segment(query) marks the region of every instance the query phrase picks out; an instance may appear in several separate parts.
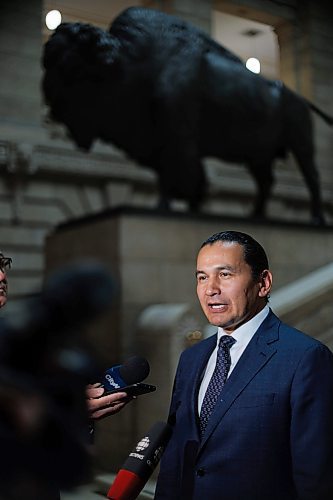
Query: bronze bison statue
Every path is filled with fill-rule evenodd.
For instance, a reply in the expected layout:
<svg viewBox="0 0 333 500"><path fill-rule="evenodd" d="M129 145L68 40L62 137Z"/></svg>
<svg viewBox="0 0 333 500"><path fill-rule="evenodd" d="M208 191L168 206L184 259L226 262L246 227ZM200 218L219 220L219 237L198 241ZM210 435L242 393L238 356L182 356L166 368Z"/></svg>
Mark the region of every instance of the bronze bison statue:
<svg viewBox="0 0 333 500"><path fill-rule="evenodd" d="M253 214L262 216L273 185L273 161L290 151L296 158L311 196L311 209L313 220L317 223L324 222L318 173L314 160L314 151L311 109L332 124L332 119L307 100L296 94L279 81L272 81L249 71L238 57L220 45L199 29L180 19L152 9L131 7L120 14L113 22L108 32L88 24L64 23L57 28L45 45L43 56L44 71L42 89L53 119L64 124L78 147L88 150L96 138L118 146L140 164L157 172L159 184L160 206L168 207L170 198L179 198L187 200L191 209L198 209L204 196L207 184L202 160L206 157L214 157L230 162L240 162L246 164L256 183L258 191Z"/></svg>

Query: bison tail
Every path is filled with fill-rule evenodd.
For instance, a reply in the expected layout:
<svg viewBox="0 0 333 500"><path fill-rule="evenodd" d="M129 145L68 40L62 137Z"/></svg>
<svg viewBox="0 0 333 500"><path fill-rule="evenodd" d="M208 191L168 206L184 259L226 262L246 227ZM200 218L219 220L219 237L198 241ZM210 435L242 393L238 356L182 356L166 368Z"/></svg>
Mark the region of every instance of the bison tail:
<svg viewBox="0 0 333 500"><path fill-rule="evenodd" d="M333 117L324 112L312 103L310 101L306 100L307 103L312 110L316 113L323 118L323 120L331 126L333 125Z"/></svg>

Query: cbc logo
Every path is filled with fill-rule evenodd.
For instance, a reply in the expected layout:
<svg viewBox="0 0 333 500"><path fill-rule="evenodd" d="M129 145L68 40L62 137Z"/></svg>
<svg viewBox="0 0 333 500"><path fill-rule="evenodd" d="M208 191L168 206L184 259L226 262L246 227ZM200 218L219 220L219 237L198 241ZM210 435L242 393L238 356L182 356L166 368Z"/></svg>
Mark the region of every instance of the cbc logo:
<svg viewBox="0 0 333 500"><path fill-rule="evenodd" d="M144 450L149 446L150 442L149 437L147 436L140 440L136 447L136 451L139 452Z"/></svg>

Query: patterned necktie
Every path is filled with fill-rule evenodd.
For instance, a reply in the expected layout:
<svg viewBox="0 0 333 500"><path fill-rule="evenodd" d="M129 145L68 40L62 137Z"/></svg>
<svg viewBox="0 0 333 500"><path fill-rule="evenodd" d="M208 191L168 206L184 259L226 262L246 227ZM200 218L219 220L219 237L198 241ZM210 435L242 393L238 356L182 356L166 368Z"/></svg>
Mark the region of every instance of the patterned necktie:
<svg viewBox="0 0 333 500"><path fill-rule="evenodd" d="M206 391L202 404L200 415L200 432L203 437L208 421L227 378L231 363L230 350L231 346L237 341L229 335L225 335L220 338L215 368Z"/></svg>

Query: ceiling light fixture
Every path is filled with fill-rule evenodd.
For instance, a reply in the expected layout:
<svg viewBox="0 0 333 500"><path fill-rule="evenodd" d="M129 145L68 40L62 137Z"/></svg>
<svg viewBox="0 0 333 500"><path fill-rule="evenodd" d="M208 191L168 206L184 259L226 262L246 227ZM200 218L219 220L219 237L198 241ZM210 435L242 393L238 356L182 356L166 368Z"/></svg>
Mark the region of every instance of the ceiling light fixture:
<svg viewBox="0 0 333 500"><path fill-rule="evenodd" d="M52 10L48 12L45 18L45 22L47 27L49 30L53 30L56 29L59 24L61 24L62 18L61 14L59 10Z"/></svg>
<svg viewBox="0 0 333 500"><path fill-rule="evenodd" d="M246 68L253 72L254 73L259 74L260 72L260 62L257 58L253 57L251 57L247 59L246 64Z"/></svg>

